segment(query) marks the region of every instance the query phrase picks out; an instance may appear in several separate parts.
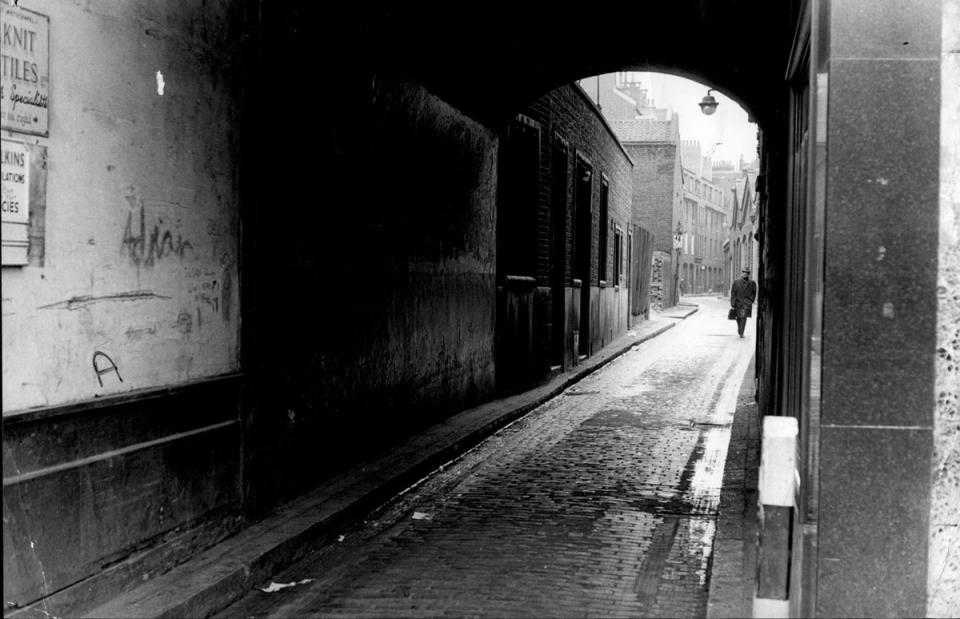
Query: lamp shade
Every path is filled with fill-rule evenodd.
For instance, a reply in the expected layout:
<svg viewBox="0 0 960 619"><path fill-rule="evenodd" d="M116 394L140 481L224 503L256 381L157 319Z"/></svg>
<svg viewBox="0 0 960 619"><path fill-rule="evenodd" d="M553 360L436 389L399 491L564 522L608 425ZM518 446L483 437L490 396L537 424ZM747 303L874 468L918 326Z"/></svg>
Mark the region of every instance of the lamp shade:
<svg viewBox="0 0 960 619"><path fill-rule="evenodd" d="M703 113L706 115L711 115L715 112L717 107L719 104L713 96L709 94L712 90L708 90L708 92L699 104Z"/></svg>

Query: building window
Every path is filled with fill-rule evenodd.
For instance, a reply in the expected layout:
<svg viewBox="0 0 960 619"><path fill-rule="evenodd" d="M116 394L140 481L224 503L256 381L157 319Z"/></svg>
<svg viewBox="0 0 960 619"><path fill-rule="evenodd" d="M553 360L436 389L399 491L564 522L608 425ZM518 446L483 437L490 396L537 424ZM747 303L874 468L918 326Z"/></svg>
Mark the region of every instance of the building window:
<svg viewBox="0 0 960 619"><path fill-rule="evenodd" d="M623 268L622 262L623 258L623 237L622 230L617 226L614 227L614 248L613 281L615 285L620 285Z"/></svg>
<svg viewBox="0 0 960 619"><path fill-rule="evenodd" d="M574 278L581 280L584 289L588 289L592 280L591 273L591 256L593 215L591 206L592 198L592 185L593 171L588 161L578 154L576 162L574 182L574 236L572 262L574 269Z"/></svg>

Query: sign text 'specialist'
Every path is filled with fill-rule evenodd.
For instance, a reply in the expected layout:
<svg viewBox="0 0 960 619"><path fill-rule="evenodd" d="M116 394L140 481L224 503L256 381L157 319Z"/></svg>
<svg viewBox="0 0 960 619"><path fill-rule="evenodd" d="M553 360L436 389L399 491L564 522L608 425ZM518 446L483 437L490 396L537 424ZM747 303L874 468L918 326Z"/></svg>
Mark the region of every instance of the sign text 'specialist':
<svg viewBox="0 0 960 619"><path fill-rule="evenodd" d="M49 73L49 17L6 4L0 4L0 22L2 26L2 37L0 41L0 59L2 75L0 82L0 128L37 135L48 135Z"/></svg>

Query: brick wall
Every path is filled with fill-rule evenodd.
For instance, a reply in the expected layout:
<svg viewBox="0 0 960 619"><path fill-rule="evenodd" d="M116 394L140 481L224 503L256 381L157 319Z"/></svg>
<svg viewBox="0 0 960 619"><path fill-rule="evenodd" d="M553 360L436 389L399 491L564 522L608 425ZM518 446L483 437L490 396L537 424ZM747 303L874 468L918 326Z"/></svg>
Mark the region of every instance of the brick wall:
<svg viewBox="0 0 960 619"><path fill-rule="evenodd" d="M625 148L634 162L632 207L634 222L651 231L655 237L655 251L672 252L672 233L676 219L675 209L679 179L679 164L676 144L652 143L650 144L627 144Z"/></svg>
<svg viewBox="0 0 960 619"><path fill-rule="evenodd" d="M673 254L673 234L682 210L682 174L680 156L677 144L661 143L631 143L624 146L634 163L633 174L632 212L633 222L650 231L654 236L654 251L665 257L673 269L677 268L670 258ZM674 274L664 271L661 280L651 288L651 304L658 308L674 306L679 300Z"/></svg>
<svg viewBox="0 0 960 619"><path fill-rule="evenodd" d="M563 363L563 356L556 353L561 335L554 323L569 324L565 315L553 315L567 306L553 302L559 287L569 287L574 276L573 257L576 223L574 206L575 176L578 156L588 160L593 173L590 188L591 220L590 277L584 284L587 289L598 287L600 274L600 208L602 179L608 184L608 222L606 251L607 277L611 279L614 269L614 226L620 226L625 244L631 221L632 163L593 103L578 85L569 84L547 93L521 111L522 118L513 122L534 127L539 131L540 147L538 189L532 207L536 213L532 242L536 245L535 259L529 273L508 274L535 277L537 288L535 299L533 334L533 380L545 375L551 366ZM555 226L564 224L553 215L555 200L555 151L558 147L566 153L565 193L562 197L563 215L566 223L561 254L563 263L558 269L554 246ZM625 314L620 321L614 314L627 305L618 301L615 307L605 307L613 303L599 302L596 319L604 318L606 324L617 325L615 337L627 322ZM625 294L628 288L624 263L619 282L608 281L609 286L620 284ZM598 334L594 348L599 348L611 334L593 329ZM505 182L510 170L502 170L501 181ZM509 208L526 208L514 200ZM500 272L497 279L500 284L508 273ZM562 336L565 340L571 335L566 328Z"/></svg>
<svg viewBox="0 0 960 619"><path fill-rule="evenodd" d="M596 286L599 268L599 254L595 251L599 241L598 221L601 173L609 179L609 222L620 226L626 232L631 219L632 163L598 113L595 106L579 86L572 84L555 89L535 101L523 113L541 125L541 190L538 206L538 267L535 276L539 285L549 285L550 259L551 150L554 135L559 134L569 144L568 173L569 177L567 203L570 207L573 203L573 179L576 156L581 155L590 161L594 173L591 200L594 216L591 268L591 284ZM608 234L607 263L613 265L612 233ZM573 227L571 224L567 230L568 259ZM572 276L571 268L568 260L565 279L569 280ZM568 210L568 222L572 223L573 211Z"/></svg>

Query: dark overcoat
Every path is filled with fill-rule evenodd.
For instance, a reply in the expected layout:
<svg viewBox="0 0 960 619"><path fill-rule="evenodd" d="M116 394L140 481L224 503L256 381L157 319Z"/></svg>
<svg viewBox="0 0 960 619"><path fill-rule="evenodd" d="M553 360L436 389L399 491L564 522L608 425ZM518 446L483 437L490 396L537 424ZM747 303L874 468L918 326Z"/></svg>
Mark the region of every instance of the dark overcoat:
<svg viewBox="0 0 960 619"><path fill-rule="evenodd" d="M737 315L741 317L748 317L752 316L752 305L756 298L757 285L754 281L747 279L740 278L733 282L731 289L730 298L731 307L737 310Z"/></svg>

